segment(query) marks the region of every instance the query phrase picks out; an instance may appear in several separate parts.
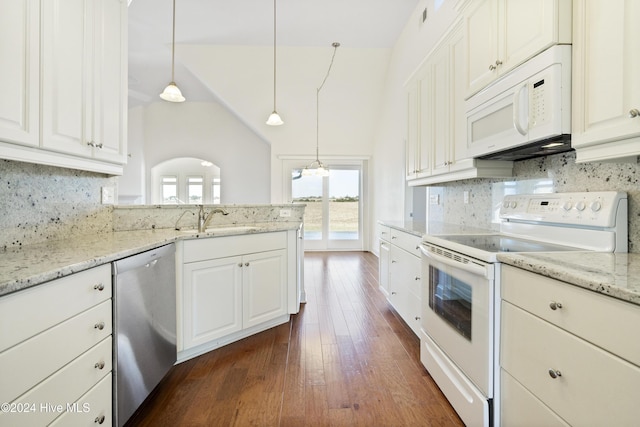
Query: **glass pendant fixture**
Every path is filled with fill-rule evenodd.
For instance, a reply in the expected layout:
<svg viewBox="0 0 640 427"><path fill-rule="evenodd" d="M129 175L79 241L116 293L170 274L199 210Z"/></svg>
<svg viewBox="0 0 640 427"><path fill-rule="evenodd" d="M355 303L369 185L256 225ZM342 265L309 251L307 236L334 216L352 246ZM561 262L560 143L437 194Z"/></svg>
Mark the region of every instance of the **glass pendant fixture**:
<svg viewBox="0 0 640 427"><path fill-rule="evenodd" d="M172 41L172 52L171 75L171 82L166 86L164 90L160 95L161 99L171 102L184 102L185 99L180 90L177 86L174 80L175 49L175 11L176 7L175 4L175 0L173 0L173 18Z"/></svg>
<svg viewBox="0 0 640 427"><path fill-rule="evenodd" d="M341 44L335 41L332 45L334 50L328 70L321 84L317 89L316 96L316 159L311 163L303 168L302 172L302 176L319 176L324 177L329 176L329 169L319 159L319 94L325 83L328 77L332 67L337 49Z"/></svg>
<svg viewBox="0 0 640 427"><path fill-rule="evenodd" d="M273 111L266 122L267 125L274 126L278 126L284 123L279 115L276 110L276 0L274 0L274 23L273 46L273 79L274 77L273 86Z"/></svg>

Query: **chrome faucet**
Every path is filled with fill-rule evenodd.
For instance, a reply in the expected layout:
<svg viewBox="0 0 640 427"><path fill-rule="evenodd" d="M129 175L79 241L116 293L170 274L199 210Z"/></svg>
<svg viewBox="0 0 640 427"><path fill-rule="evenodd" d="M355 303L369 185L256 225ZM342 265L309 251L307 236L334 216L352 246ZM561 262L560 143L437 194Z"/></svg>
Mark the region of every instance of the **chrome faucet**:
<svg viewBox="0 0 640 427"><path fill-rule="evenodd" d="M207 214L205 213L203 205L199 205L200 209L199 208L198 221L198 232L204 232L206 229L208 224L215 213L220 213L225 216L228 215L228 212L220 208L215 208Z"/></svg>

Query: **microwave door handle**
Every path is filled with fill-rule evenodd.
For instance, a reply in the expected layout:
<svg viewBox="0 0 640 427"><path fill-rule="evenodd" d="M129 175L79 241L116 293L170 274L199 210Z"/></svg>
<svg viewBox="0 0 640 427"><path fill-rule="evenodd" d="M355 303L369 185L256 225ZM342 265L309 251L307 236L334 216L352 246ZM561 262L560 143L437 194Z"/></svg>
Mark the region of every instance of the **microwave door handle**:
<svg viewBox="0 0 640 427"><path fill-rule="evenodd" d="M476 275L481 276L486 278L488 276L486 268L477 264L471 264L458 262L441 255L428 251L426 245L420 244L420 249L423 255L434 260L435 261L455 268L469 272Z"/></svg>
<svg viewBox="0 0 640 427"><path fill-rule="evenodd" d="M527 89L527 82L520 87L520 88L515 91L513 101L513 124L516 130L523 136L527 134L528 129L524 128L520 120L520 108L522 96L522 92ZM525 126L528 128L528 122Z"/></svg>

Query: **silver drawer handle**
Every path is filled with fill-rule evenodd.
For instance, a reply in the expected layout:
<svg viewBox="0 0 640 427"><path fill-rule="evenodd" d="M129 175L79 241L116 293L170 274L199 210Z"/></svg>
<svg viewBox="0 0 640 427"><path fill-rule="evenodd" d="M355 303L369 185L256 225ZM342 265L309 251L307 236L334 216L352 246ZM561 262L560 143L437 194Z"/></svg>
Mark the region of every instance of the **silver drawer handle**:
<svg viewBox="0 0 640 427"><path fill-rule="evenodd" d="M553 310L560 309L564 306L561 303L557 302L551 302L549 305L549 307Z"/></svg>
<svg viewBox="0 0 640 427"><path fill-rule="evenodd" d="M551 378L555 379L562 376L560 371L552 369L551 370L550 368L548 372Z"/></svg>
<svg viewBox="0 0 640 427"><path fill-rule="evenodd" d="M98 424L103 424L105 420L105 416L103 415L100 416L95 418L94 422Z"/></svg>
<svg viewBox="0 0 640 427"><path fill-rule="evenodd" d="M105 326L105 323L103 322L99 322L94 325L94 328L99 330L103 330Z"/></svg>
<svg viewBox="0 0 640 427"><path fill-rule="evenodd" d="M94 286L94 288L95 290L102 291L104 290L104 285L101 283L100 283Z"/></svg>
<svg viewBox="0 0 640 427"><path fill-rule="evenodd" d="M103 361L99 361L101 362L98 362L93 366L97 369L102 370L105 366L105 362Z"/></svg>

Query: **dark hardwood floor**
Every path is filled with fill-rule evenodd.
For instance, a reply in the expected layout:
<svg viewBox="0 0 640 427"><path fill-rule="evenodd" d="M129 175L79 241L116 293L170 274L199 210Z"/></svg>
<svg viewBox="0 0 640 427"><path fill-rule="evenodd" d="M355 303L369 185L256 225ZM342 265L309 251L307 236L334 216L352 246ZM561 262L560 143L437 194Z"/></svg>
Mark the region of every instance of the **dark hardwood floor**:
<svg viewBox="0 0 640 427"><path fill-rule="evenodd" d="M305 253L305 284L308 301L290 322L175 366L127 425L132 426L459 426L463 424L419 361L419 341L391 308L378 288L377 257L365 252Z"/></svg>

